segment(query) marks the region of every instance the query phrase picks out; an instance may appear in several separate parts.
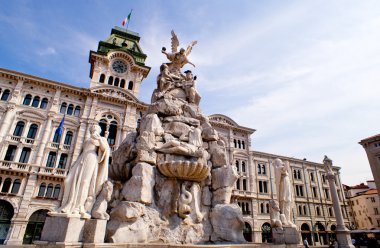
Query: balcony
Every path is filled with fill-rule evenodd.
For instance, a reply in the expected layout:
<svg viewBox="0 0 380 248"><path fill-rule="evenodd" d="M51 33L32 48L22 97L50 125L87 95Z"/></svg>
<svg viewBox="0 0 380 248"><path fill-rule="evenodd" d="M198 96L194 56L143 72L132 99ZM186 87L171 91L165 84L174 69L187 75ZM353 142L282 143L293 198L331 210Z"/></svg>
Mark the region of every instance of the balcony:
<svg viewBox="0 0 380 248"><path fill-rule="evenodd" d="M48 147L58 149L69 151L71 147L71 145L57 143L53 142L49 142L48 145Z"/></svg>
<svg viewBox="0 0 380 248"><path fill-rule="evenodd" d="M0 163L0 169L4 169L13 171L22 172L29 172L30 170L30 165L25 163L21 163L10 161L5 161L1 160Z"/></svg>
<svg viewBox="0 0 380 248"><path fill-rule="evenodd" d="M245 215L251 215L251 211L247 210L249 211L242 211L242 214Z"/></svg>
<svg viewBox="0 0 380 248"><path fill-rule="evenodd" d="M54 168L44 167L32 164L9 161L0 160L0 169L11 171L26 173L36 173L39 175L45 175L58 177L62 178L66 177L67 173L66 169Z"/></svg>
<svg viewBox="0 0 380 248"><path fill-rule="evenodd" d="M249 191L242 190L238 190L234 189L232 193L233 196L249 197L254 197L254 193Z"/></svg>
<svg viewBox="0 0 380 248"><path fill-rule="evenodd" d="M35 143L35 139L27 138L19 136L9 135L7 136L7 140L15 142L20 142L24 144L34 145L33 144Z"/></svg>

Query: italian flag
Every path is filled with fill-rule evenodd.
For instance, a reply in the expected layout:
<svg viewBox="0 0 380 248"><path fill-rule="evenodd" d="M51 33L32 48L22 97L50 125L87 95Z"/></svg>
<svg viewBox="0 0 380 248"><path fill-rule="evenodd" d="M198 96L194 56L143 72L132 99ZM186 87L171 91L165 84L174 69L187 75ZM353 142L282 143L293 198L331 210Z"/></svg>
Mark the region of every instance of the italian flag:
<svg viewBox="0 0 380 248"><path fill-rule="evenodd" d="M131 11L127 17L122 21L122 26L125 26L130 20L132 12L132 9Z"/></svg>

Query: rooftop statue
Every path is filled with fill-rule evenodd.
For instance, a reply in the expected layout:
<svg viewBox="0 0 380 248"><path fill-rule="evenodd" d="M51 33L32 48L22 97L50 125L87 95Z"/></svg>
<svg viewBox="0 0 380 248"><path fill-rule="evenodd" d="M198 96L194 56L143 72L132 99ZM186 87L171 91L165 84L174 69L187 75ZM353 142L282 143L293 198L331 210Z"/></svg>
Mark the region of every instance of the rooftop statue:
<svg viewBox="0 0 380 248"><path fill-rule="evenodd" d="M190 64L194 66L195 68L195 65L188 60L187 56L191 53L192 49L193 46L197 44L197 41L192 41L188 46L186 49L182 48L178 51L179 43L180 45L179 40L177 36L173 30L171 32L172 35L171 42L172 53L167 53L165 47L162 48L162 53L164 53L171 62L172 63L168 63L169 69L172 72L177 74L180 73L180 69L186 64Z"/></svg>

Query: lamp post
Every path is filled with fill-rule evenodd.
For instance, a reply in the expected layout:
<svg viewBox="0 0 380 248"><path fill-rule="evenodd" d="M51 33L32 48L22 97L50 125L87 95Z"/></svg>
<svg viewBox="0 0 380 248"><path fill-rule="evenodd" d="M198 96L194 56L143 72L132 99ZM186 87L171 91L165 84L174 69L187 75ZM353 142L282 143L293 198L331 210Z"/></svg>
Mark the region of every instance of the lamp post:
<svg viewBox="0 0 380 248"><path fill-rule="evenodd" d="M325 156L323 162L327 174L327 178L329 183L330 188L330 192L332 197L333 206L337 223L336 232L337 241L339 245L339 248L354 248L353 244L352 243L350 235L350 231L345 227L343 217L340 206L339 201L338 195L335 183L335 176L332 169L332 160Z"/></svg>

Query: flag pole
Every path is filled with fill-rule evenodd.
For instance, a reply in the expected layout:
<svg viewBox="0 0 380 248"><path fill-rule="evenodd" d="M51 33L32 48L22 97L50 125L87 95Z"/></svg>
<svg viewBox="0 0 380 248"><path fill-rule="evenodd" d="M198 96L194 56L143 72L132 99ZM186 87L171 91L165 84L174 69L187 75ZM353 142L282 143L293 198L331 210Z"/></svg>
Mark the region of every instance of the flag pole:
<svg viewBox="0 0 380 248"><path fill-rule="evenodd" d="M133 10L132 8L128 16L129 17L128 20L126 30L128 30L128 28L131 16Z"/></svg>

